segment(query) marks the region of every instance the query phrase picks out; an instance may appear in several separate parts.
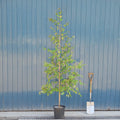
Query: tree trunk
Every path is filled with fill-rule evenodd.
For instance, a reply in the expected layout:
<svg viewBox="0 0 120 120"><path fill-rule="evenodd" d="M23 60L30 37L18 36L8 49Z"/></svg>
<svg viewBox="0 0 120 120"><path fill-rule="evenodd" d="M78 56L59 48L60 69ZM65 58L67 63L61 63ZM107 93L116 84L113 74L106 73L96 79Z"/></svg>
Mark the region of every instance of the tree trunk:
<svg viewBox="0 0 120 120"><path fill-rule="evenodd" d="M60 91L60 61L59 63L59 107L60 105L61 96Z"/></svg>
<svg viewBox="0 0 120 120"><path fill-rule="evenodd" d="M59 60L59 108L60 106L61 97L60 88L60 64L61 64ZM60 24L59 26L59 59L60 57L60 51L61 43L60 42L61 42L60 29Z"/></svg>

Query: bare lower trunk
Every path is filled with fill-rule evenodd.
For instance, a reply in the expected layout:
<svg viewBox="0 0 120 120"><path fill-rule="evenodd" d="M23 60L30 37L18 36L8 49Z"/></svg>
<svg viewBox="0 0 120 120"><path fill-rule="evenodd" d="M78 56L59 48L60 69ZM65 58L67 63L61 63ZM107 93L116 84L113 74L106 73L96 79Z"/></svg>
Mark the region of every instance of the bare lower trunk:
<svg viewBox="0 0 120 120"><path fill-rule="evenodd" d="M60 88L60 64L61 64L59 60L59 108L60 106L61 97ZM61 43L60 45L61 40L61 36L60 36L59 37L59 58L60 56L60 51ZM59 24L59 35L60 35L60 26Z"/></svg>
<svg viewBox="0 0 120 120"><path fill-rule="evenodd" d="M60 91L60 70L59 72L59 107L60 105L61 96ZM59 64L59 71L60 69L60 62Z"/></svg>
<svg viewBox="0 0 120 120"><path fill-rule="evenodd" d="M59 107L60 105L61 96L60 89L60 61L59 63ZM60 36L59 38L59 51L60 49Z"/></svg>

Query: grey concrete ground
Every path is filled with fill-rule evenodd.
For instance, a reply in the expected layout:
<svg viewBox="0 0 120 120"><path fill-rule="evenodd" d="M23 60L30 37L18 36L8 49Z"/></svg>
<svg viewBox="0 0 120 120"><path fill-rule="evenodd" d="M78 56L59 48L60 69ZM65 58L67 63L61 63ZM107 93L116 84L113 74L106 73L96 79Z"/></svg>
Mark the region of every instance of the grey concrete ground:
<svg viewBox="0 0 120 120"><path fill-rule="evenodd" d="M86 111L66 111L65 114L65 119L68 120L68 119L71 120L94 120L92 119L99 120L120 120L120 111L96 111L94 114L90 115L87 114ZM48 120L52 120L54 119L53 116L54 115L52 111L50 112L0 112L0 120L46 120L50 119Z"/></svg>

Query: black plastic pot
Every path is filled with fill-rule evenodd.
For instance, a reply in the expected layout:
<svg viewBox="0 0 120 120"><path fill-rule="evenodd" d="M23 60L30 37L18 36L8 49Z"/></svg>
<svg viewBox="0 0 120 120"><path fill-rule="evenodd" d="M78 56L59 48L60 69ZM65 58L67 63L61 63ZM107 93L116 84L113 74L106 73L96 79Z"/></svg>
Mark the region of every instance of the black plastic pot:
<svg viewBox="0 0 120 120"><path fill-rule="evenodd" d="M57 119L64 119L64 114L65 106L61 105L60 106L56 105L53 106L54 110L54 118Z"/></svg>

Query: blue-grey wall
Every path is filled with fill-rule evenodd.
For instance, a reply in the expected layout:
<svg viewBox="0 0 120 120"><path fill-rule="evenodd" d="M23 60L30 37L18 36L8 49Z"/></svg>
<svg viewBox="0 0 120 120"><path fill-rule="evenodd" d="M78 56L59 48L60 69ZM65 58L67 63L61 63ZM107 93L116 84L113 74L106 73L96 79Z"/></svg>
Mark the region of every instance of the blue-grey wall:
<svg viewBox="0 0 120 120"><path fill-rule="evenodd" d="M89 99L89 87L88 72L94 72L93 89L93 99L95 103L95 110L120 110L120 0L0 0L0 110L45 110L52 109L52 105L57 104L58 98L57 94L50 95L48 98L46 95L39 95L38 93L42 85L46 83L46 75L44 72L44 63L47 59L48 54L44 47L51 48L53 47L47 35L51 34L50 27L52 25L47 19L51 17L54 18L56 9L61 8L63 12L64 22L69 22L69 26L67 28L68 31L70 31L70 35L75 35L75 38L72 42L74 49L74 53L73 57L78 61L83 60L86 65L80 73L83 74L83 78L81 79L84 85L80 87L82 98L74 94L72 98L67 98L64 96L62 96L62 104L66 105L66 109L73 110L86 110L86 103Z"/></svg>

